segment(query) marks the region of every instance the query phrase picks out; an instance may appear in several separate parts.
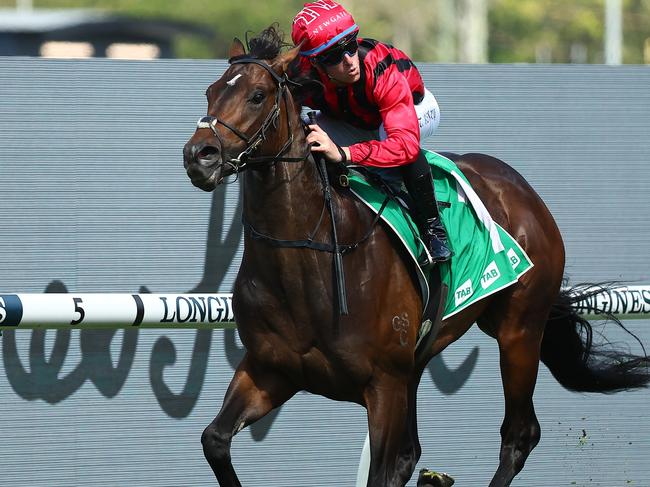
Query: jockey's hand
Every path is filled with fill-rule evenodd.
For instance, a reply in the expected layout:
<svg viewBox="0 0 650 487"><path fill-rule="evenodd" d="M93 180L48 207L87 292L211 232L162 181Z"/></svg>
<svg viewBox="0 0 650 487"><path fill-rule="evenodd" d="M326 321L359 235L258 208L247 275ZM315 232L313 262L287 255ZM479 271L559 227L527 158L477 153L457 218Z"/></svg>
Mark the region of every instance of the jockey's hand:
<svg viewBox="0 0 650 487"><path fill-rule="evenodd" d="M307 125L311 131L307 136L306 140L311 146L311 151L321 153L330 162L338 163L345 162L343 156L340 152L338 147L331 139L326 132L321 129L319 125ZM350 156L348 148L342 148L342 151L346 154L346 159L349 160Z"/></svg>

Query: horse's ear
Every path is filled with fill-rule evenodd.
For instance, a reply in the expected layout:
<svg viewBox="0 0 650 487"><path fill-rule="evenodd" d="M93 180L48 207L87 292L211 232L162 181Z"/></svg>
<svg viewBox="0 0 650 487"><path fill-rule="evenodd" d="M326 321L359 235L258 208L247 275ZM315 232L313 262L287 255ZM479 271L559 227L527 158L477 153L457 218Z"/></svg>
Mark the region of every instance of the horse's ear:
<svg viewBox="0 0 650 487"><path fill-rule="evenodd" d="M232 43L230 48L229 57L232 58L239 56L241 56L245 54L245 48L242 42L239 38L235 37Z"/></svg>
<svg viewBox="0 0 650 487"><path fill-rule="evenodd" d="M289 64L296 58L300 50L300 46L297 46L283 53L282 53L276 57L272 64L272 66L277 73L281 75L285 73Z"/></svg>

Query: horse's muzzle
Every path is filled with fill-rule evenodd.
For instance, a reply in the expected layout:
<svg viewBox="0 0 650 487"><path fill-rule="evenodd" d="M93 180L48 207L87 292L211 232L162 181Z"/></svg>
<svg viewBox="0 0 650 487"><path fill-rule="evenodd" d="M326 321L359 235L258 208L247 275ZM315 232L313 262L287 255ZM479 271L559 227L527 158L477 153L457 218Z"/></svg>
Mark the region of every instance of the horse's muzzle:
<svg viewBox="0 0 650 487"><path fill-rule="evenodd" d="M189 142L184 146L183 155L184 166L193 185L205 191L212 191L221 180L221 174L223 170L223 166L221 152L218 147L207 144L196 144Z"/></svg>

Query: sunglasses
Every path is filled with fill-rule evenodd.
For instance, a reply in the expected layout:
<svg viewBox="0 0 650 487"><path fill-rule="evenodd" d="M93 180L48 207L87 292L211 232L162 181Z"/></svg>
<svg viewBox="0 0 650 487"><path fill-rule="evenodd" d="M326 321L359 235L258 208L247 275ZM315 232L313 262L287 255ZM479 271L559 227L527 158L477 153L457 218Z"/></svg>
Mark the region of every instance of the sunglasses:
<svg viewBox="0 0 650 487"><path fill-rule="evenodd" d="M352 35L345 37L332 47L315 57L316 61L321 64L327 66L333 66L341 63L345 55L353 56L358 50L357 34L355 31Z"/></svg>

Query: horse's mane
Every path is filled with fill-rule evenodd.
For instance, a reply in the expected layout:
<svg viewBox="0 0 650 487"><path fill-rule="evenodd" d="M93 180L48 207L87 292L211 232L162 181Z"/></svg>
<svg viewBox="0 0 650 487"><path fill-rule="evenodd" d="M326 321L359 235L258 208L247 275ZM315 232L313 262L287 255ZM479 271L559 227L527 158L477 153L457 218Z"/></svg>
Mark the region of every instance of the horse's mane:
<svg viewBox="0 0 650 487"><path fill-rule="evenodd" d="M250 39L246 35L246 41L249 52L248 56L252 58L264 60L270 60L274 59L279 55L282 48L292 46L284 41L284 34L278 28L278 24L274 23L262 31L257 35Z"/></svg>

